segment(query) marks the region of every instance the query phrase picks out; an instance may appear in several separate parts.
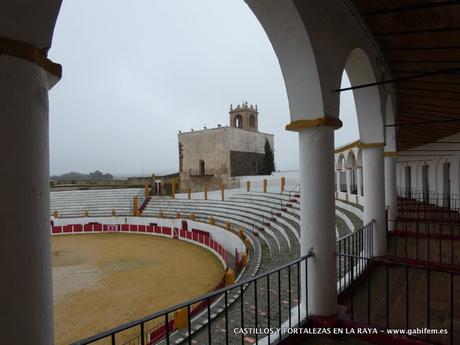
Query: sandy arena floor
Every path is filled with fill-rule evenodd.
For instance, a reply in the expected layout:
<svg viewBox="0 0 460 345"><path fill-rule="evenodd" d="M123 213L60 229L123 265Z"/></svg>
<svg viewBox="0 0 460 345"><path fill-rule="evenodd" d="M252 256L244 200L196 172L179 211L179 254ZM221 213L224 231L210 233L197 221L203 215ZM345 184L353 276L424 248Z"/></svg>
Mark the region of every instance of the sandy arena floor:
<svg viewBox="0 0 460 345"><path fill-rule="evenodd" d="M56 344L66 344L147 315L159 310L205 293L214 288L223 276L223 267L213 255L203 248L180 241L152 236L128 234L87 234L81 235L52 236L55 322Z"/></svg>

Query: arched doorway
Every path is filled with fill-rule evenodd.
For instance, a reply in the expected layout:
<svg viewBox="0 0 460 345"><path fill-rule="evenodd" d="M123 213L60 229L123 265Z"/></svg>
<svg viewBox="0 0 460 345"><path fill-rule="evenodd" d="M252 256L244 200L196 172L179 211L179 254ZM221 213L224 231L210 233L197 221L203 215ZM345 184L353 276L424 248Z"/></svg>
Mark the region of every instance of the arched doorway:
<svg viewBox="0 0 460 345"><path fill-rule="evenodd" d="M204 160L200 160L199 163L199 175L201 176L205 176L206 174L205 168L205 164Z"/></svg>

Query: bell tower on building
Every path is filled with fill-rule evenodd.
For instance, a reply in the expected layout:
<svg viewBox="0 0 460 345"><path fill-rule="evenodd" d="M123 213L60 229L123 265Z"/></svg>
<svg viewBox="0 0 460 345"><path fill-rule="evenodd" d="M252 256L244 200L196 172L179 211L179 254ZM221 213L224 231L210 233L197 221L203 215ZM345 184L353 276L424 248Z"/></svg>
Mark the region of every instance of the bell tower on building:
<svg viewBox="0 0 460 345"><path fill-rule="evenodd" d="M237 105L234 109L232 104L230 107L230 127L238 128L258 132L258 110L257 105L249 105L244 100L241 105Z"/></svg>

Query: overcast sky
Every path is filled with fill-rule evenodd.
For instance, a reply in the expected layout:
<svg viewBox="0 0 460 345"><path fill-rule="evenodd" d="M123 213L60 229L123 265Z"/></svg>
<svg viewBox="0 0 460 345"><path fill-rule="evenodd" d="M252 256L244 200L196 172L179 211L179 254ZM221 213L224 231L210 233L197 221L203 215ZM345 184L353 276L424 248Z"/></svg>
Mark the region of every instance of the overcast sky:
<svg viewBox="0 0 460 345"><path fill-rule="evenodd" d="M286 92L277 58L263 29L243 0L140 0L132 1L110 0L64 0L55 30L53 45L48 57L63 65L63 78L50 92L50 130L51 174L73 171L86 172L98 169L118 176L177 172L178 168L177 135L179 130L185 131L228 124L228 112L230 104L237 104L244 100L259 106L259 130L275 134L275 158L278 170L298 170L298 143L297 134L285 131L284 127L289 121L289 112ZM345 126L336 133L336 146L358 139L357 123L352 93L345 93L341 100L341 118Z"/></svg>

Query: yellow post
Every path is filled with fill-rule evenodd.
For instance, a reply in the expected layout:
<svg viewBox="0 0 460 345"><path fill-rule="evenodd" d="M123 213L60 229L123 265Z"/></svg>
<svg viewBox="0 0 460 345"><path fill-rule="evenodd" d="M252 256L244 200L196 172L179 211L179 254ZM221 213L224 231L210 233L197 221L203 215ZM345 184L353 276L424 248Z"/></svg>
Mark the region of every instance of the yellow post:
<svg viewBox="0 0 460 345"><path fill-rule="evenodd" d="M138 212L137 213L138 209L138 200L137 196L134 196L132 200L132 207L133 211L132 212L133 216L136 216Z"/></svg>
<svg viewBox="0 0 460 345"><path fill-rule="evenodd" d="M59 214L57 210L55 210L53 214L54 218L59 218Z"/></svg>
<svg viewBox="0 0 460 345"><path fill-rule="evenodd" d="M188 312L187 308L183 308L175 311L174 316L174 325L179 329L183 329L187 327L188 327Z"/></svg>
<svg viewBox="0 0 460 345"><path fill-rule="evenodd" d="M266 193L267 191L267 187L268 183L267 179L264 179L263 182L263 192Z"/></svg>
<svg viewBox="0 0 460 345"><path fill-rule="evenodd" d="M164 218L164 214L163 211L160 211L159 216L160 218Z"/></svg>
<svg viewBox="0 0 460 345"><path fill-rule="evenodd" d="M149 195L149 185L150 184L146 183L144 185L144 196L146 199Z"/></svg>
<svg viewBox="0 0 460 345"><path fill-rule="evenodd" d="M225 274L225 280L226 286L233 285L235 282L235 273L233 269L227 269L227 270Z"/></svg>
<svg viewBox="0 0 460 345"><path fill-rule="evenodd" d="M245 237L244 232L242 228L239 228L238 232L238 236L242 239L246 238Z"/></svg>
<svg viewBox="0 0 460 345"><path fill-rule="evenodd" d="M195 213L191 213L190 215L190 219L193 220L197 219L196 218L196 217Z"/></svg>
<svg viewBox="0 0 460 345"><path fill-rule="evenodd" d="M190 201L191 197L191 188L188 188L188 198Z"/></svg>
<svg viewBox="0 0 460 345"><path fill-rule="evenodd" d="M175 199L176 189L176 181L174 178L172 181L172 198Z"/></svg>
<svg viewBox="0 0 460 345"><path fill-rule="evenodd" d="M225 184L222 184L221 187L221 200L224 201L224 196Z"/></svg>
<svg viewBox="0 0 460 345"><path fill-rule="evenodd" d="M226 230L231 231L231 223L230 222L226 222L225 225Z"/></svg>
<svg viewBox="0 0 460 345"><path fill-rule="evenodd" d="M248 181L247 180L246 185L247 192L250 192L250 181Z"/></svg>
<svg viewBox="0 0 460 345"><path fill-rule="evenodd" d="M211 225L215 225L215 219L212 215L209 219L209 224Z"/></svg>
<svg viewBox="0 0 460 345"><path fill-rule="evenodd" d="M243 252L241 256L241 262L243 266L247 266L248 262L248 256L246 252Z"/></svg>
<svg viewBox="0 0 460 345"><path fill-rule="evenodd" d="M281 193L283 193L285 189L285 185L286 181L285 177L281 177L280 188L281 186L280 190L281 188Z"/></svg>
<svg viewBox="0 0 460 345"><path fill-rule="evenodd" d="M116 210L114 209L112 209L112 216L116 216Z"/></svg>
<svg viewBox="0 0 460 345"><path fill-rule="evenodd" d="M84 217L88 217L89 213L86 209L84 212Z"/></svg>
<svg viewBox="0 0 460 345"><path fill-rule="evenodd" d="M204 200L207 200L208 198L208 186L206 185L204 185Z"/></svg>
<svg viewBox="0 0 460 345"><path fill-rule="evenodd" d="M244 243L247 249L249 249L250 245L250 242L248 238L245 238Z"/></svg>
<svg viewBox="0 0 460 345"><path fill-rule="evenodd" d="M176 212L176 219L180 219L181 217L181 213L180 212Z"/></svg>

